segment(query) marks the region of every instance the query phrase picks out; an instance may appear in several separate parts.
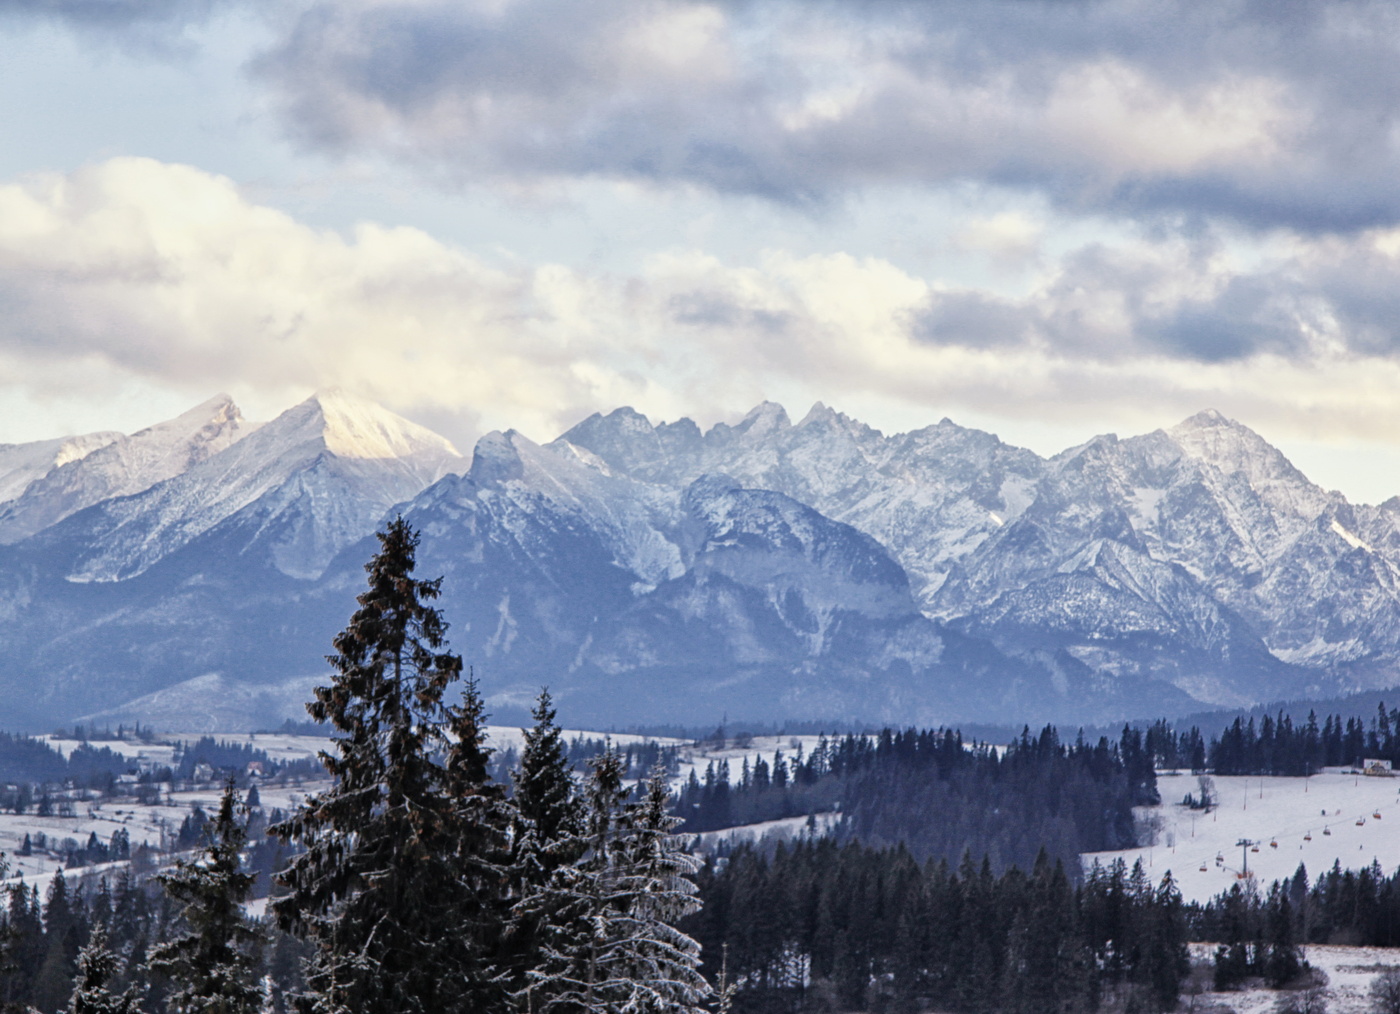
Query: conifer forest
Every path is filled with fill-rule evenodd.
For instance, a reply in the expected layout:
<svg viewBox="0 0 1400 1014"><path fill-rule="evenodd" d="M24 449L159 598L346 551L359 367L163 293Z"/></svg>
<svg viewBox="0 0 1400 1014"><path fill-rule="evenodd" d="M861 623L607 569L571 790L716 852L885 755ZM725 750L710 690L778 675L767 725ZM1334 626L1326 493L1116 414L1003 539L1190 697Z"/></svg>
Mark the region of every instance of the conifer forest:
<svg viewBox="0 0 1400 1014"><path fill-rule="evenodd" d="M45 891L12 879L3 918L0 1000L6 1010L73 1014L363 1012L367 1014L647 1014L725 1013L1172 1011L1193 971L1189 942L1212 940L1211 985L1226 990L1253 978L1281 987L1307 973L1302 947L1311 942L1400 946L1400 873L1335 868L1310 881L1306 869L1264 891L1233 888L1207 904L1185 903L1173 879L1121 861L1081 868L1080 854L1136 846L1134 807L1158 803L1157 767L1267 771L1393 748L1400 717L1382 708L1370 727L1331 718L1296 730L1285 717L1231 726L1208 742L1196 728L1178 734L1166 723L1065 743L1052 726L995 748L947 729L820 737L814 748L745 759L737 772L724 760L680 780L672 747L565 738L547 689L540 693L521 748L498 753L487 747L485 703L448 644L437 581L415 577L417 534L401 519L383 529L357 608L328 655L332 673L307 707L313 721L333 731L321 761L331 779L290 810L262 808L256 790L229 774L216 811L195 810L175 834L172 860L132 862L116 876L82 876L84 862L133 858L125 832L75 851ZM116 762L97 746L56 759L22 736L4 738L0 758L14 769L109 779ZM700 843L707 832L806 816L804 831L784 841ZM259 759L249 747L207 739L182 751L174 767L214 763L231 772ZM252 917L245 905L269 896L265 918ZM818 815L840 816L819 834Z"/></svg>

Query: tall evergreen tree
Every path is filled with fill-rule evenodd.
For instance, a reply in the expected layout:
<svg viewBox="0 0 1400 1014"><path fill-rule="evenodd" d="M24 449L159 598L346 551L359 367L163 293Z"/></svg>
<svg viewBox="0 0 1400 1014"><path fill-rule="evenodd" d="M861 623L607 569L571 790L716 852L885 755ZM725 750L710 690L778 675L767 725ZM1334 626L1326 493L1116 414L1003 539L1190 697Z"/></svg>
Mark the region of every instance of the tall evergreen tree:
<svg viewBox="0 0 1400 1014"><path fill-rule="evenodd" d="M552 917L541 899L557 869L581 857L581 811L561 732L555 723L556 714L547 690L542 690L533 711L534 727L523 731L524 747L517 770L513 774L515 814L510 871L512 899L530 899L530 904L515 904L506 930L500 970L513 993L526 986L526 971L541 964L541 924Z"/></svg>
<svg viewBox="0 0 1400 1014"><path fill-rule="evenodd" d="M60 870L50 884L43 912L45 954L33 987L32 1001L39 1010L45 1012L58 1011L66 1002L71 992L77 957L80 947L80 934L77 919L71 902L66 878Z"/></svg>
<svg viewBox="0 0 1400 1014"><path fill-rule="evenodd" d="M465 851L481 841L463 822L480 814L483 797L470 788L486 782L479 699L472 692L458 710L444 705L445 690L461 676L461 658L445 649L446 622L430 603L438 597L440 581L413 578L418 536L401 517L377 534L380 550L367 564L368 584L346 629L335 638L330 685L318 688L308 710L313 719L333 726L333 751L321 754L333 787L312 797L272 832L305 848L279 876L290 892L272 906L282 927L313 940L318 948L306 974L310 993L303 1005L318 1011L354 1010L358 1014L407 1014L483 1010L483 952L476 930L462 931L494 903L492 886L464 872ZM459 731L455 746L447 735L449 724Z"/></svg>
<svg viewBox="0 0 1400 1014"><path fill-rule="evenodd" d="M461 1004L474 1011L485 1011L505 1006L507 999L499 968L506 956L502 949L503 930L509 914L510 829L515 820L515 808L506 802L504 787L491 779L485 707L474 680L469 678L460 703L448 709L448 725L452 742L446 758L445 783L451 806L447 838L457 878L453 889L459 900L449 918L455 918L454 941L456 966L452 969L463 992Z"/></svg>
<svg viewBox="0 0 1400 1014"><path fill-rule="evenodd" d="M184 906L180 916L186 931L152 950L151 965L169 976L175 987L167 1002L171 1014L257 1014L261 1001L257 972L262 933L249 922L243 909L256 875L243 870L240 856L247 836L239 820L239 800L231 777L222 796L217 816L207 825L204 854L198 861L177 861L173 870L157 877L170 897Z"/></svg>
<svg viewBox="0 0 1400 1014"><path fill-rule="evenodd" d="M88 942L79 953L77 980L65 1014L139 1014L138 996L130 989L120 994L114 994L109 987L120 968L121 960L109 947L106 926L100 921L94 925Z"/></svg>
<svg viewBox="0 0 1400 1014"><path fill-rule="evenodd" d="M1274 988L1280 988L1296 978L1304 966L1301 950L1296 939L1295 922L1288 894L1281 883L1275 882L1272 886L1264 909L1265 933L1263 952L1260 958L1260 970L1268 984Z"/></svg>
<svg viewBox="0 0 1400 1014"><path fill-rule="evenodd" d="M553 859L565 862L571 857L557 854L558 847L577 836L579 811L575 795L574 781L567 760L562 731L558 728L551 696L546 688L541 691L532 713L535 723L531 729L524 731L524 746L518 770L513 775L515 804L521 821L520 832L532 834L544 854L540 860L547 865Z"/></svg>
<svg viewBox="0 0 1400 1014"><path fill-rule="evenodd" d="M666 783L660 771L652 778L644 802L624 808L623 761L611 749L594 760L587 788L587 812L580 859L555 871L548 885L536 895L522 900L522 908L549 911L550 918L542 923L542 963L528 973L528 984L515 995L519 1007L544 1014L699 1014L712 993L699 971L699 945L675 927L673 922L699 908L691 878L697 867L677 846L671 833L677 822L666 813Z"/></svg>
<svg viewBox="0 0 1400 1014"><path fill-rule="evenodd" d="M628 920L619 954L632 979L635 996L634 1009L669 1014L699 1014L713 997L712 989L700 973L701 956L699 944L675 925L701 908L693 878L700 866L695 857L685 852L673 832L683 822L669 813L669 785L664 769L658 766L649 778L643 799L626 813L622 876L618 880L618 893L625 906Z"/></svg>
<svg viewBox="0 0 1400 1014"><path fill-rule="evenodd" d="M1150 905L1141 906L1139 918L1146 923L1143 929L1144 944L1141 951L1142 970L1139 977L1148 990L1156 1009L1166 1011L1175 1009L1179 998L1181 981L1191 970L1182 900L1174 880L1169 871L1163 878Z"/></svg>

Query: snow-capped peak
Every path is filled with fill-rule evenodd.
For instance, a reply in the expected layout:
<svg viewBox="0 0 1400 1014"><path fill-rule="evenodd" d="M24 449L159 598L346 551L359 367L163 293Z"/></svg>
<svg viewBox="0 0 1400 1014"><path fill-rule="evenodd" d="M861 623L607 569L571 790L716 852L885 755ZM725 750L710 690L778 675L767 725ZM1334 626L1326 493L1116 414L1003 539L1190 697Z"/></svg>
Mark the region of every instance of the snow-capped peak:
<svg viewBox="0 0 1400 1014"><path fill-rule="evenodd" d="M431 454L460 458L460 454L450 441L436 433L397 415L371 401L353 396L336 387L317 392L304 404L318 412L322 426L322 437L328 450L340 457L359 459L389 459Z"/></svg>
<svg viewBox="0 0 1400 1014"><path fill-rule="evenodd" d="M110 498L139 493L160 482L183 473L239 441L251 431L230 396L219 395L177 417L115 439L85 454L77 454L34 481L0 512L0 541L13 542L39 531L87 507Z"/></svg>
<svg viewBox="0 0 1400 1014"><path fill-rule="evenodd" d="M1222 473L1241 475L1258 494L1276 510L1282 510L1310 520L1322 512L1328 503L1327 495L1310 481L1277 449L1248 427L1210 408L1194 415L1167 432L1187 456L1218 468Z"/></svg>
<svg viewBox="0 0 1400 1014"><path fill-rule="evenodd" d="M783 406L775 402L765 401L754 408L734 427L734 431L744 433L751 438L766 436L773 432L790 428L791 422Z"/></svg>

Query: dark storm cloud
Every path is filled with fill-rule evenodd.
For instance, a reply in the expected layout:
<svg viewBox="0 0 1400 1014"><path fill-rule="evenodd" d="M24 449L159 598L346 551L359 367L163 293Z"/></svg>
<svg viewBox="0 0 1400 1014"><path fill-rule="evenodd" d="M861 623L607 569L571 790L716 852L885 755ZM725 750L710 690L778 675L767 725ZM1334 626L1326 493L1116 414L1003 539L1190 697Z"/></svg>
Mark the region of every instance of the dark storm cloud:
<svg viewBox="0 0 1400 1014"><path fill-rule="evenodd" d="M1015 0L687 4L674 0L513 0L490 2L313 4L259 67L281 95L293 132L316 146L387 151L469 178L478 175L599 176L687 184L790 201L820 200L866 186L984 182L1042 192L1066 208L1133 214L1188 210L1264 227L1282 225L1310 231L1344 230L1400 220L1400 194L1393 185L1400 121L1400 8L1388 3Z"/></svg>

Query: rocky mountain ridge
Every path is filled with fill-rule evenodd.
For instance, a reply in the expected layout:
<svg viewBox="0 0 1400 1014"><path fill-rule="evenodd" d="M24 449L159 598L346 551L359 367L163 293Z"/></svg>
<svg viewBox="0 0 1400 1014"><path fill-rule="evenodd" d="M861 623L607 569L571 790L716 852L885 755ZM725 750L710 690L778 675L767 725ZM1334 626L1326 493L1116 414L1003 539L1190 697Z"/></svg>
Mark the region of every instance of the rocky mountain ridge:
<svg viewBox="0 0 1400 1014"><path fill-rule="evenodd" d="M377 524L399 511L423 531L422 572L441 576L451 635L503 720L514 720L544 682L580 721L699 723L723 717L873 721L1105 721L1400 684L1400 501L1359 506L1314 485L1255 432L1212 411L1139 437L1102 436L1048 459L949 421L889 437L820 403L795 424L780 406L764 402L736 424L653 423L629 408L592 416L544 446L513 432L486 434L468 461L432 432L340 392L324 392L257 427L224 397L144 433L0 449L0 490L19 489L0 508L0 685L26 695L30 721L131 714L136 699L180 700L179 687L225 687L233 699L281 702L320 670L320 656L352 607Z"/></svg>

